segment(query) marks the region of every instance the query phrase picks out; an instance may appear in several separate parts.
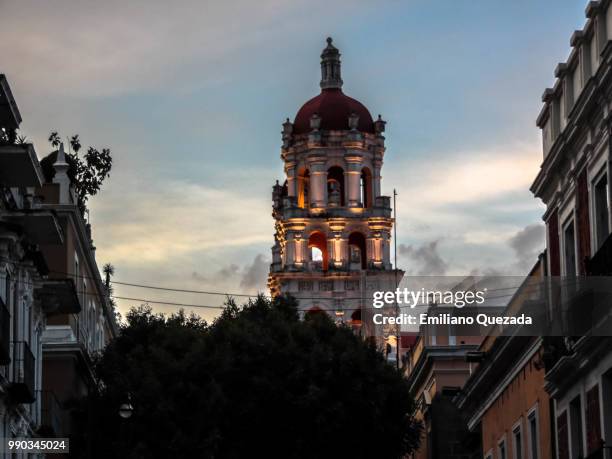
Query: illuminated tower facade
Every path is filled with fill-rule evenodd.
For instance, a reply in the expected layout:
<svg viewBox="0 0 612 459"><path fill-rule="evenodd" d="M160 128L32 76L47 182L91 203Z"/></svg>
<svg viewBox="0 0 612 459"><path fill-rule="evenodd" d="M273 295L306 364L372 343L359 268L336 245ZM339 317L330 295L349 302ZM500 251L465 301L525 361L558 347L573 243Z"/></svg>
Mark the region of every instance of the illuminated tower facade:
<svg viewBox="0 0 612 459"><path fill-rule="evenodd" d="M273 259L269 276L269 287L272 295L291 294L299 300L301 311L324 311L341 321L363 328L367 336L375 333L370 328L372 293L378 290L393 290L403 275L401 271L395 272L390 261L391 235L394 222L391 213L390 197L381 194L381 172L385 150L385 122L379 116L375 122L366 106L342 93L340 53L329 38L321 56L321 93L308 101L299 109L293 123L288 119L283 125L281 157L286 177L283 184L277 182L273 189L273 216L275 220L275 243L272 249Z"/></svg>

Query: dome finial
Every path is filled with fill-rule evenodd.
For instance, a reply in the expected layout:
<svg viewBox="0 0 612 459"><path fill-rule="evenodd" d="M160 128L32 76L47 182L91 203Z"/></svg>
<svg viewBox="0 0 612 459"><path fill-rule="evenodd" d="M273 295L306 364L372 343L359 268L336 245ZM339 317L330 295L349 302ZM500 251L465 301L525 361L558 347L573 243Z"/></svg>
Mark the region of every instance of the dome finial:
<svg viewBox="0 0 612 459"><path fill-rule="evenodd" d="M332 37L326 37L327 45L321 55L321 72L322 76L320 86L323 89L341 89L343 82L341 78L341 64L339 51L332 43Z"/></svg>

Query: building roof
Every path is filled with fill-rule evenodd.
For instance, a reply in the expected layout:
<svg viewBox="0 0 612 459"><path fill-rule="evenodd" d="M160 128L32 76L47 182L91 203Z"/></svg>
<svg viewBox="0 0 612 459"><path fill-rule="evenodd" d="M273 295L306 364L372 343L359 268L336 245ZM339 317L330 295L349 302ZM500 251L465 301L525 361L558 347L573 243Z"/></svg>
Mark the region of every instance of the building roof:
<svg viewBox="0 0 612 459"><path fill-rule="evenodd" d="M0 126L11 129L17 129L19 126L22 120L19 110L13 96L7 80L4 74L0 74Z"/></svg>
<svg viewBox="0 0 612 459"><path fill-rule="evenodd" d="M374 133L374 125L372 117L367 108L360 102L344 94L340 88L331 88L327 89L323 89L319 95L306 102L300 109L295 117L293 134L303 134L311 131L310 122L311 117L316 113L321 119L320 130L349 130L349 118L352 114L356 114L359 118L357 129L362 132Z"/></svg>

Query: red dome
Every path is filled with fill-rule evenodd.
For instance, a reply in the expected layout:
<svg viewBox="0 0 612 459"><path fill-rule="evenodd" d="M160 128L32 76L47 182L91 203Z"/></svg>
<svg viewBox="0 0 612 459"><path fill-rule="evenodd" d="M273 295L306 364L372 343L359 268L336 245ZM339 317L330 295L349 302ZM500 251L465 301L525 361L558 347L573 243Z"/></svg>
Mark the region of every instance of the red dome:
<svg viewBox="0 0 612 459"><path fill-rule="evenodd" d="M301 107L296 116L293 129L293 134L303 134L311 131L310 124L310 119L316 112L321 118L321 130L349 130L349 116L354 113L359 116L358 131L374 133L374 125L373 120L367 108L358 101L346 95L338 88L332 89L323 89L319 95L309 100Z"/></svg>

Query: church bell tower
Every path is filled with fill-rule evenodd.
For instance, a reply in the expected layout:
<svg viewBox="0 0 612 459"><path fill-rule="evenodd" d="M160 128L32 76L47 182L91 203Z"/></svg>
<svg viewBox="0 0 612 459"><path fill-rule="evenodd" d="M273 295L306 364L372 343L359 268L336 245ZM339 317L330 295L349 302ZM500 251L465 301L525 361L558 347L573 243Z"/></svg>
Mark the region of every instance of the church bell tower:
<svg viewBox="0 0 612 459"><path fill-rule="evenodd" d="M308 101L300 108L293 122L288 119L283 123L281 158L284 163L286 181L273 187L273 216L275 220L275 240L268 284L272 295L290 294L298 299L301 313L323 311L337 320L359 329L363 336L381 336L382 332L373 325L372 316L379 311L372 308L373 291L394 290L404 274L394 270L390 260L391 235L393 225L390 198L381 193L381 172L385 150L385 123L380 116L374 121L365 105L343 93L342 86L340 53L329 38L321 56L321 93Z"/></svg>

